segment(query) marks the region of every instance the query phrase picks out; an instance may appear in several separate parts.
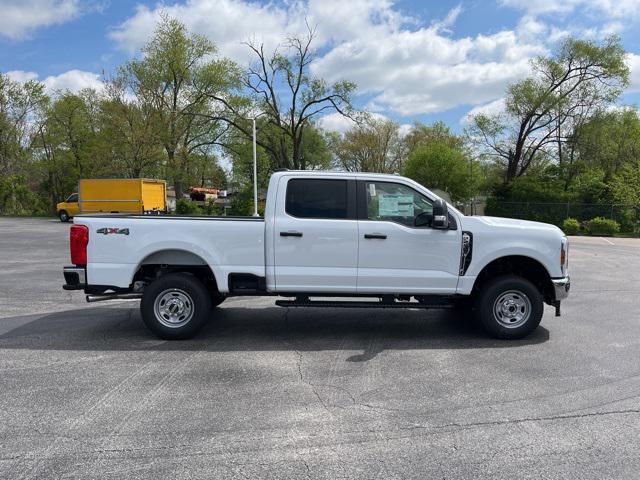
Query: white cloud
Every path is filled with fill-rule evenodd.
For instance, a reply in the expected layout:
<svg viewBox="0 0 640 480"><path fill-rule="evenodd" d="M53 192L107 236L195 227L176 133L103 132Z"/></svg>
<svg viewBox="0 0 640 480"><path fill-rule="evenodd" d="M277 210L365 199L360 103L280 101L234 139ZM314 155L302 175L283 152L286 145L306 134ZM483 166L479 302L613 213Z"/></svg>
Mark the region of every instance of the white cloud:
<svg viewBox="0 0 640 480"><path fill-rule="evenodd" d="M104 88L104 84L98 74L73 69L56 76L49 76L41 80L36 72L28 71L10 71L6 73L13 81L25 82L31 80L40 80L45 86L46 93L53 94L68 91L76 93L83 89L90 88L100 91Z"/></svg>
<svg viewBox="0 0 640 480"><path fill-rule="evenodd" d="M405 136L410 133L413 128L413 125L409 124L401 124L399 128L399 134L401 138L407 137Z"/></svg>
<svg viewBox="0 0 640 480"><path fill-rule="evenodd" d="M343 133L357 125L353 120L338 113L334 112L323 116L318 119L317 124L322 129L339 133ZM411 124L399 124L399 133L402 138L410 132L413 127ZM376 120L389 120L388 116L378 113L370 113L371 117Z"/></svg>
<svg viewBox="0 0 640 480"><path fill-rule="evenodd" d="M68 22L80 15L81 11L79 0L2 0L0 9L0 35L16 40L25 38L37 28Z"/></svg>
<svg viewBox="0 0 640 480"><path fill-rule="evenodd" d="M640 0L526 0L501 0L500 4L522 10L531 15L556 14L561 14L563 15L578 11L581 13L586 13L592 16L604 16L611 19L640 19Z"/></svg>
<svg viewBox="0 0 640 480"><path fill-rule="evenodd" d="M260 4L239 0L190 0L185 3L163 4L153 8L138 6L134 15L111 32L111 36L121 48L134 52L148 40L162 12L181 20L192 31L206 35L218 45L222 54L244 63L252 57L241 41L253 38L271 48L283 41L285 35L304 31L304 18L317 27L316 47L322 47L323 54L313 68L313 72L331 81L347 79L357 82L360 93L373 94L369 108L407 115L414 115L445 110L461 105L482 103L499 97L508 83L520 78L528 72L528 58L545 51L537 37L534 41L526 41L513 31L453 39L448 33L463 10L461 6L455 7L441 20L421 28L414 28L418 21L400 13L389 0L314 0L287 3L288 10L274 3Z"/></svg>
<svg viewBox="0 0 640 480"><path fill-rule="evenodd" d="M626 57L626 62L630 70L630 84L628 90L630 92L640 92L640 55L629 53Z"/></svg>
<svg viewBox="0 0 640 480"><path fill-rule="evenodd" d="M90 88L100 91L105 87L99 75L91 72L82 71L73 69L56 76L50 76L42 80L48 92L66 91L77 92L83 89Z"/></svg>
<svg viewBox="0 0 640 480"><path fill-rule="evenodd" d="M9 71L5 73L11 80L22 83L32 80L37 80L38 74L31 71L27 71L16 70L12 71Z"/></svg>
<svg viewBox="0 0 640 480"><path fill-rule="evenodd" d="M261 3L245 0L186 0L178 3L158 4L154 7L138 6L134 14L111 32L110 36L119 47L133 53L147 42L162 12L185 23L189 30L206 35L218 45L221 53L245 64L251 59L250 51L241 42L253 39L271 49L284 40L284 35L305 32L304 18L317 27L315 47L320 49L319 57L312 67L314 73L330 81L348 79L358 84L358 94L368 99L367 107L372 111L411 116L439 112L458 107L484 105L503 97L506 86L530 74L530 59L541 54L547 54L555 42L576 32L596 38L621 29L622 11L633 18L640 0L516 0L498 0L501 4L524 11L523 16L514 28L476 36L454 37L455 21L465 12L460 3L443 18L423 22L402 13L393 0L295 0ZM579 10L602 14L603 20L590 34L576 24L556 24L548 18L540 19L543 14L567 14ZM343 116L325 117L326 128L341 131L347 128Z"/></svg>
<svg viewBox="0 0 640 480"><path fill-rule="evenodd" d="M485 115L492 116L501 113L505 111L505 98L500 98L482 105L477 106L468 111L466 115L461 119L460 123L464 126L469 125L473 117L477 115Z"/></svg>
<svg viewBox="0 0 640 480"><path fill-rule="evenodd" d="M349 118L337 112L336 112L322 116L318 119L317 123L319 127L325 130L343 133L356 126L356 122ZM372 112L374 113L370 113L370 117L375 120L388 120L389 118L383 114Z"/></svg>
<svg viewBox="0 0 640 480"><path fill-rule="evenodd" d="M150 38L161 14L164 13L183 22L190 31L206 35L216 43L222 55L244 60L249 58L248 48L241 43L255 38L256 42L264 42L267 47L272 48L283 40L283 33L289 31L291 22L286 10L270 3L263 5L236 0L190 0L186 3L169 5L159 4L153 9L143 5L138 5L135 14L120 25L110 33L110 37L115 40L119 47L132 53L140 49Z"/></svg>
<svg viewBox="0 0 640 480"><path fill-rule="evenodd" d="M368 106L375 111L391 110L402 115L415 115L442 111L462 105L483 103L498 98L508 84L525 76L529 71L529 59L536 54L544 53L544 49L539 43L529 44L522 42L514 32L505 31L490 35L479 35L473 38L452 39L442 35L434 28L424 28L415 31L401 30L376 39L360 38L338 45L315 64L314 72L330 81L345 78L356 82L361 92L375 94Z"/></svg>
<svg viewBox="0 0 640 480"><path fill-rule="evenodd" d="M336 112L324 116L318 119L317 123L319 127L325 130L334 132L343 133L355 126L355 122L347 117L346 117Z"/></svg>

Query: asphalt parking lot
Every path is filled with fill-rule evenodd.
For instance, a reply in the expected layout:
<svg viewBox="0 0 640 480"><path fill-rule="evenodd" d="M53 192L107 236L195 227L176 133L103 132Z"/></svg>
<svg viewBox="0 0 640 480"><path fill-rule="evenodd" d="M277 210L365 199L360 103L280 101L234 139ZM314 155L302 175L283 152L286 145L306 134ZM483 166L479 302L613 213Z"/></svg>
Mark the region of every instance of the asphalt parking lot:
<svg viewBox="0 0 640 480"><path fill-rule="evenodd" d="M275 307L271 299L231 299L222 305L203 332L194 341L160 342L142 326L136 302L85 304L82 293L61 291L61 266L68 262L68 226L49 219L0 219L0 478L225 478L321 478L325 479L454 478L530 479L553 478L638 478L640 463L640 240L629 239L572 238L570 257L572 292L559 319L548 306L540 328L528 339L508 342L489 339L458 313L446 311L290 310Z"/></svg>

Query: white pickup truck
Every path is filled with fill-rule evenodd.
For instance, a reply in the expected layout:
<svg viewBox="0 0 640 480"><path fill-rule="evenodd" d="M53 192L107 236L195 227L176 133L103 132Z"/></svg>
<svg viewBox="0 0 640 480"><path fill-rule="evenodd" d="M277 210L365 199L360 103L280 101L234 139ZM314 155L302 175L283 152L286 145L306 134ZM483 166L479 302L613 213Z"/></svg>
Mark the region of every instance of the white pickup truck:
<svg viewBox="0 0 640 480"><path fill-rule="evenodd" d="M472 307L482 326L493 336L508 339L521 338L536 329L542 319L544 303L554 306L558 316L560 303L569 294L568 241L561 231L553 225L512 219L466 216L414 181L396 175L295 171L274 172L269 185L264 218L109 215L84 215L76 217L70 231L71 266L64 267L65 290L84 290L90 302L110 299L141 298L141 317L150 330L163 339L181 339L193 336L212 314L212 309L231 296L279 295L276 304L283 307L414 308L444 308L459 305Z"/></svg>

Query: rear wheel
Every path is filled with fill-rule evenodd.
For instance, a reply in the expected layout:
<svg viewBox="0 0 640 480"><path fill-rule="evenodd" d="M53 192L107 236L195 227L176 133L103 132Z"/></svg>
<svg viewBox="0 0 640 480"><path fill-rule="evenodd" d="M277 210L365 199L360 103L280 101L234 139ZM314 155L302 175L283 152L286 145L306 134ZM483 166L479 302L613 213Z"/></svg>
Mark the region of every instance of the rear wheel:
<svg viewBox="0 0 640 480"><path fill-rule="evenodd" d="M518 339L527 336L537 328L541 320L544 308L542 296L536 287L526 279L515 276L503 276L492 280L483 287L476 300L476 309L482 327L493 337L504 339Z"/></svg>
<svg viewBox="0 0 640 480"><path fill-rule="evenodd" d="M190 338L196 334L206 321L210 313L211 308L211 298L205 286L195 276L184 273L171 273L163 276L153 282L145 288L141 302L141 313L144 323L154 334L163 339L170 340Z"/></svg>
<svg viewBox="0 0 640 480"><path fill-rule="evenodd" d="M59 213L59 218L61 222L68 222L70 218L68 214L65 210L61 210Z"/></svg>

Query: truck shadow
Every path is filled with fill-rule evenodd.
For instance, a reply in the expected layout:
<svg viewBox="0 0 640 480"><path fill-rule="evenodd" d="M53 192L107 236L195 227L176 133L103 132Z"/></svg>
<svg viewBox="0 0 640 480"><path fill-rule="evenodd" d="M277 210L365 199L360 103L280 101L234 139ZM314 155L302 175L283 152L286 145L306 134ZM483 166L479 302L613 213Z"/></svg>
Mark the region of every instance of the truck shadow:
<svg viewBox="0 0 640 480"><path fill-rule="evenodd" d="M516 348L546 342L549 338L549 331L541 326L531 335L523 340L505 341L488 338L484 332L462 314L452 311L337 309L286 309L278 307L251 308L230 305L212 311L212 319L194 339L182 341L160 341L148 331L142 322L138 308L117 306L88 308L41 315L34 315L0 320L0 349L117 351L190 351L234 352L239 351L311 351L338 350L362 352L346 359L353 362L368 361L385 350Z"/></svg>

